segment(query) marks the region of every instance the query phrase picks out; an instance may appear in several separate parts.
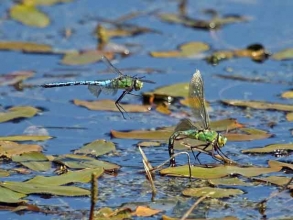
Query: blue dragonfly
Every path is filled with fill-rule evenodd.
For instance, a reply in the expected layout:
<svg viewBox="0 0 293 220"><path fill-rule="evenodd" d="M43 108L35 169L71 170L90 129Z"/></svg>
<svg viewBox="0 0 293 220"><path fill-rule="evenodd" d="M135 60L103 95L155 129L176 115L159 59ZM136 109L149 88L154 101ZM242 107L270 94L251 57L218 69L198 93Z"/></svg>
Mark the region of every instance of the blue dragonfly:
<svg viewBox="0 0 293 220"><path fill-rule="evenodd" d="M136 95L131 93L133 90L138 91L142 89L144 83L156 83L150 80L142 79L145 77L129 76L124 74L119 70L104 56L102 56L102 61L111 69L119 75L113 79L103 80L81 81L61 82L51 83L40 85L41 87L46 88L60 87L80 85L87 85L89 90L92 94L98 98L102 91L107 94L115 95L119 89L124 90L117 100L115 102L116 107L122 115L124 119L126 119L123 112L127 113L123 107L122 107L120 103L124 96L127 94Z"/></svg>

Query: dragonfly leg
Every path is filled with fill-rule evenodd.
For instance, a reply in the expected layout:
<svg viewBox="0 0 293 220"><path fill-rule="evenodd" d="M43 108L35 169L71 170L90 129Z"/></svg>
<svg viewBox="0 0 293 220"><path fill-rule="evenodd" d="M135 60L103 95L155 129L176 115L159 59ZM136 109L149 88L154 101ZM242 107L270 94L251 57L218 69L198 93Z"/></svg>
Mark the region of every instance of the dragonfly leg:
<svg viewBox="0 0 293 220"><path fill-rule="evenodd" d="M203 152L198 152L195 156L193 149L193 148L197 147L206 146L201 150L205 151L205 149L211 144L209 143L205 143L207 144L203 144L191 147L191 150L193 155L196 161L197 160L199 163L200 165L201 163L198 157L199 157L199 155Z"/></svg>
<svg viewBox="0 0 293 220"><path fill-rule="evenodd" d="M127 113L125 109L120 105L120 101L122 100L124 96L132 91L132 87L131 89L124 90L122 94L120 96L115 102L115 104L117 108L120 112L122 115L124 119L126 119L124 115L123 111Z"/></svg>
<svg viewBox="0 0 293 220"><path fill-rule="evenodd" d="M169 143L168 147L169 153L170 158L172 158L170 161L170 165L171 167L175 167L176 166L176 162L174 156L173 158L174 152L174 141L176 137L171 136L169 139Z"/></svg>

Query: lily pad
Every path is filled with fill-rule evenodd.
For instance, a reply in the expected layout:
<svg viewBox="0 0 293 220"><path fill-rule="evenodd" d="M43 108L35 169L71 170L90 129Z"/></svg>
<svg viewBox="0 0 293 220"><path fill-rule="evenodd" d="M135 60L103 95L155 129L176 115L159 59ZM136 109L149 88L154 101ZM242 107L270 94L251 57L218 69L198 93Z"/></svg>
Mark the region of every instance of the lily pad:
<svg viewBox="0 0 293 220"><path fill-rule="evenodd" d="M259 178L255 178L253 179L259 181L273 184L279 186L283 186L287 184L290 180L292 178L287 177L275 176L271 176L269 177Z"/></svg>
<svg viewBox="0 0 293 220"><path fill-rule="evenodd" d="M252 186L252 184L245 182L242 180L236 177L232 178L224 178L214 179L210 179L208 180L209 184L216 186L220 185L235 186Z"/></svg>
<svg viewBox="0 0 293 220"><path fill-rule="evenodd" d="M142 147L157 147L162 145L162 143L161 142L149 141L141 141L143 142L139 142L137 145L137 146Z"/></svg>
<svg viewBox="0 0 293 220"><path fill-rule="evenodd" d="M14 182L9 181L5 182L1 182L0 185L1 186L20 193L25 194L47 194L63 196L86 196L90 195L90 191L78 187L70 186L61 186L41 184L36 183L18 182Z"/></svg>
<svg viewBox="0 0 293 220"><path fill-rule="evenodd" d="M103 168L104 170L111 171L116 171L121 168L118 165L111 163L95 159L87 156L81 155L69 154L65 154L67 155L62 155L58 157L54 158L54 162L65 165L70 168L75 169L94 168Z"/></svg>
<svg viewBox="0 0 293 220"><path fill-rule="evenodd" d="M20 118L29 118L35 116L40 110L36 108L29 106L17 106L15 107L10 108L5 112L0 112L0 123Z"/></svg>
<svg viewBox="0 0 293 220"><path fill-rule="evenodd" d="M205 43L201 42L189 42L184 44L183 44L178 47L178 50L162 51L156 51L150 52L150 55L154 57L164 58L175 57L192 57L204 52L210 49L209 45Z"/></svg>
<svg viewBox="0 0 293 220"><path fill-rule="evenodd" d="M39 152L27 152L29 153L24 153L20 155L13 155L12 157L12 161L21 163L22 165L31 169L35 171L46 171L50 169L51 167L51 163L45 155Z"/></svg>
<svg viewBox="0 0 293 220"><path fill-rule="evenodd" d="M224 177L229 175L233 175L238 174L247 177L251 177L260 175L273 172L277 172L281 170L281 167L268 167L270 168L262 167L243 167L227 165L222 165L215 167L211 168L207 168L192 166L191 169L191 174L193 178L206 179L212 179ZM161 170L159 173L163 175L174 176L189 177L189 169L187 165L175 167L169 167Z"/></svg>
<svg viewBox="0 0 293 220"><path fill-rule="evenodd" d="M142 206L138 206L133 214L134 215L140 217L149 217L157 214L161 212L162 212L162 210L158 210L152 209L148 207Z"/></svg>
<svg viewBox="0 0 293 220"><path fill-rule="evenodd" d="M100 61L103 55L107 57L109 60L113 59L114 55L112 52L108 52L97 50L88 50L86 51L77 51L67 52L64 56L61 61L62 64L67 65L85 65L98 62L99 61Z"/></svg>
<svg viewBox="0 0 293 220"><path fill-rule="evenodd" d="M282 50L278 52L273 54L272 57L272 59L279 60L286 60L293 59L293 48L287 48L289 49Z"/></svg>
<svg viewBox="0 0 293 220"><path fill-rule="evenodd" d="M0 177L6 177L10 175L10 173L8 171L0 169Z"/></svg>
<svg viewBox="0 0 293 220"><path fill-rule="evenodd" d="M116 150L115 145L113 142L111 142L104 140L96 140L82 147L81 149L77 150L74 151L74 154L89 154L97 157L98 156L106 154L112 152Z"/></svg>
<svg viewBox="0 0 293 220"><path fill-rule="evenodd" d="M234 106L243 107L248 107L258 109L270 110L287 111L293 111L293 105L289 105L276 103L272 103L259 101L251 101L233 100L222 100L223 103L226 104Z"/></svg>
<svg viewBox="0 0 293 220"><path fill-rule="evenodd" d="M211 198L224 198L240 195L245 193L241 190L237 189L229 189L215 188L207 187L203 187L201 188L190 188L183 190L182 194L186 196L198 197L207 196Z"/></svg>
<svg viewBox="0 0 293 220"><path fill-rule="evenodd" d="M42 147L38 145L24 144L19 144L15 142L7 141L0 141L0 155L3 156L10 158L14 155L19 155L28 152L40 152L42 151Z"/></svg>
<svg viewBox="0 0 293 220"><path fill-rule="evenodd" d="M279 168L279 167L283 168L287 168L293 170L293 164L289 163L284 163L279 161L269 160L268 163L270 167L274 167Z"/></svg>
<svg viewBox="0 0 293 220"><path fill-rule="evenodd" d="M286 119L289 121L293 121L293 112L288 113L286 115Z"/></svg>
<svg viewBox="0 0 293 220"><path fill-rule="evenodd" d="M164 96L169 97L167 96L174 97L183 97L187 98L188 96L189 87L189 83L178 83L176 84L169 85L167 86L161 87L153 91L149 92L143 93L144 96L148 96L155 95Z"/></svg>
<svg viewBox="0 0 293 220"><path fill-rule="evenodd" d="M15 4L10 10L10 14L11 18L19 22L29 26L37 27L42 28L46 27L50 24L50 20L48 16L44 13L39 10L32 4Z"/></svg>
<svg viewBox="0 0 293 220"><path fill-rule="evenodd" d="M0 187L0 195L1 193L0 202L3 203L20 203L25 201L23 200L20 199L26 196L26 194L16 192L6 188L2 187Z"/></svg>
<svg viewBox="0 0 293 220"><path fill-rule="evenodd" d="M242 153L271 153L275 152L279 150L293 150L293 144L273 144L260 148L253 148L245 150L242 150Z"/></svg>
<svg viewBox="0 0 293 220"><path fill-rule="evenodd" d="M118 108L116 106L114 101L112 100L104 100L90 101L86 101L74 99L73 102L75 105L85 107L89 109L89 110L93 110L110 111L119 112ZM144 105L125 104L120 105L125 109L126 112L147 112L150 110L150 106Z"/></svg>
<svg viewBox="0 0 293 220"><path fill-rule="evenodd" d="M43 135L15 135L13 136L0 136L0 141L45 141L50 139L54 137Z"/></svg>
<svg viewBox="0 0 293 220"><path fill-rule="evenodd" d="M93 169L85 169L77 171L70 171L67 173L57 176L52 176L48 177L42 176L36 176L28 181L25 182L28 183L35 184L52 185L65 185L71 183L86 183L90 182L92 173L94 173L95 172L97 177L99 177L104 173L104 169L102 168L95 168Z"/></svg>
<svg viewBox="0 0 293 220"><path fill-rule="evenodd" d="M53 51L52 47L50 45L33 43L34 42L27 42L9 41L0 41L0 50L5 50L22 51L28 53L52 53Z"/></svg>
<svg viewBox="0 0 293 220"><path fill-rule="evenodd" d="M283 92L281 95L282 98L291 99L293 99L293 90L291 90L289 91Z"/></svg>
<svg viewBox="0 0 293 220"><path fill-rule="evenodd" d="M115 210L112 209L107 207L104 207L98 210L95 210L94 214L94 218L97 219L102 220L106 220L110 219L117 220L131 219L132 215L132 210L128 208L122 208Z"/></svg>
<svg viewBox="0 0 293 220"><path fill-rule="evenodd" d="M35 75L33 71L19 71L17 72L13 72L9 74L3 75L0 76L0 85L2 86L13 85L20 82L25 80ZM0 43L1 45L1 41Z"/></svg>
<svg viewBox="0 0 293 220"><path fill-rule="evenodd" d="M72 2L74 0L24 0L27 1L32 2L30 3L37 6L41 5L39 6L50 6L55 4L64 3Z"/></svg>

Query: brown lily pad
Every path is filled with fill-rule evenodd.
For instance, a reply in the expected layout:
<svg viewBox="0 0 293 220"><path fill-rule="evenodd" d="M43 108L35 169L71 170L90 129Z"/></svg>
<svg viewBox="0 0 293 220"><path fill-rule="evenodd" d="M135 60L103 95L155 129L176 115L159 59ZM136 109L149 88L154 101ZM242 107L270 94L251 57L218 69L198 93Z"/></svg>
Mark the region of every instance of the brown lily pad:
<svg viewBox="0 0 293 220"><path fill-rule="evenodd" d="M104 100L90 101L86 101L74 99L73 102L75 105L85 107L91 110L110 111L119 112L118 108L116 106L114 101L112 100ZM150 110L150 106L144 105L125 104L120 105L125 109L126 112L147 112Z"/></svg>
<svg viewBox="0 0 293 220"><path fill-rule="evenodd" d="M50 139L54 137L43 135L14 135L12 136L0 136L0 141L45 141Z"/></svg>
<svg viewBox="0 0 293 220"><path fill-rule="evenodd" d="M0 41L0 50L5 50L22 51L28 53L51 53L53 52L53 48L49 45L43 44L39 44L31 42L27 42L9 41Z"/></svg>

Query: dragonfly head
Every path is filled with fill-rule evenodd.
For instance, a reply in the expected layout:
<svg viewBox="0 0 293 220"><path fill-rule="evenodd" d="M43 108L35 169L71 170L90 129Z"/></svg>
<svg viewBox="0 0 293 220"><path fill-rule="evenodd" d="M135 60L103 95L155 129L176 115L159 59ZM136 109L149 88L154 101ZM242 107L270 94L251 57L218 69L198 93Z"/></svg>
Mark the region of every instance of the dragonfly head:
<svg viewBox="0 0 293 220"><path fill-rule="evenodd" d="M135 79L134 82L134 88L136 91L141 90L143 86L143 82L138 79Z"/></svg>
<svg viewBox="0 0 293 220"><path fill-rule="evenodd" d="M222 147L226 144L227 140L227 138L223 136L220 134L219 133L218 140L218 144L221 148Z"/></svg>

